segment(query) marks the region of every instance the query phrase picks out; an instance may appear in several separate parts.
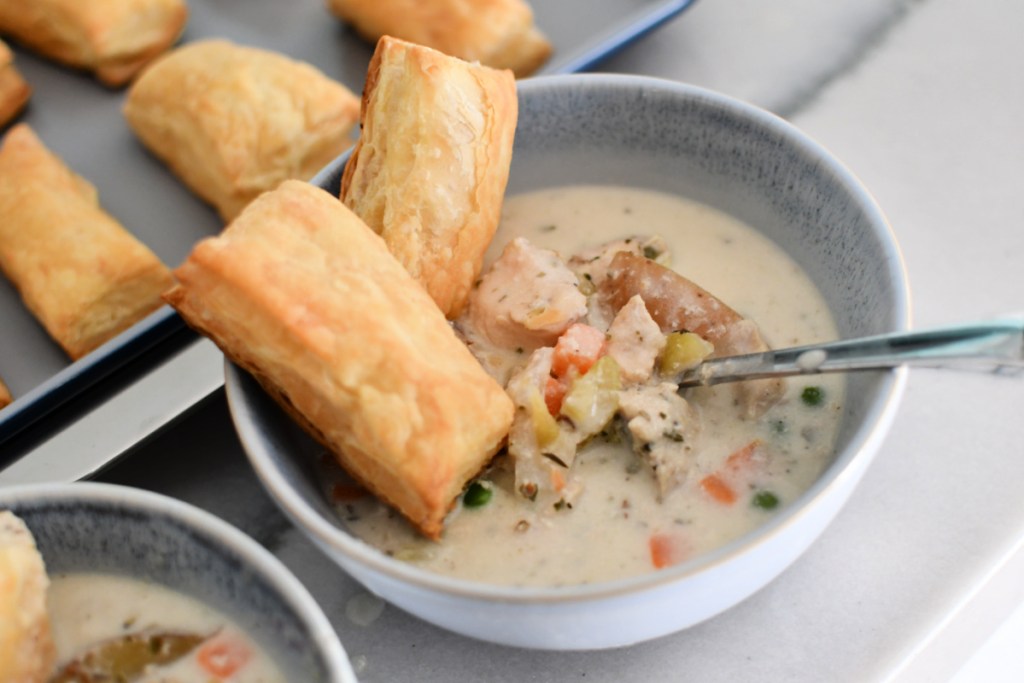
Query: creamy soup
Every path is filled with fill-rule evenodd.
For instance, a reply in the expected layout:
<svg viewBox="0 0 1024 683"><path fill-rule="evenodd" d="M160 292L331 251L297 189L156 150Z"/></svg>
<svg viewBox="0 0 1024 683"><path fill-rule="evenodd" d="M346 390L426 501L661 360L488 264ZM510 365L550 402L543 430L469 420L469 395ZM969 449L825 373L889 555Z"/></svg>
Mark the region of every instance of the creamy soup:
<svg viewBox="0 0 1024 683"><path fill-rule="evenodd" d="M752 400L733 384L677 392L670 379L676 350L691 364L708 353L743 350L751 335L776 347L836 339L836 331L824 300L800 268L779 248L751 228L712 208L668 195L626 188L571 187L510 197L470 310L454 324L481 362L507 389L519 408L508 448L467 490L449 516L441 542L426 541L390 509L351 485L327 457L321 459L326 481L341 516L355 534L390 555L443 574L496 584L553 586L610 580L657 570L700 555L758 527L806 490L832 457L844 394L841 376L796 378L763 387L766 400ZM651 329L651 301L632 302L602 312L597 296L607 302L623 272L615 255L620 247L664 265L711 293L745 320L722 323L742 336L707 326L718 347L686 329ZM588 339L600 347L586 363L560 370L560 348L575 337L579 354L585 356ZM566 316L584 324L564 332ZM595 378L585 394L581 378Z"/></svg>
<svg viewBox="0 0 1024 683"><path fill-rule="evenodd" d="M48 601L52 633L57 651L58 670L63 673L54 680L133 680L142 683L189 683L193 682L282 683L286 680L268 657L243 630L222 614L188 597L157 585L123 577L86 573L51 576ZM139 677L105 678L95 674L93 678L77 677L71 672L94 671L97 661L103 666L116 659L125 667L135 668L140 657L152 657Z"/></svg>

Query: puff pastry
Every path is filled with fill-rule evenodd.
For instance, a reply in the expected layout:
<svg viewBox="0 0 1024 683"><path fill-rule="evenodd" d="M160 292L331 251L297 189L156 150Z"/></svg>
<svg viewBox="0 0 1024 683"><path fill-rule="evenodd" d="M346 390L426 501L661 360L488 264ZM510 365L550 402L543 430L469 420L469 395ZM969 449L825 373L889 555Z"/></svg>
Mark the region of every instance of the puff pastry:
<svg viewBox="0 0 1024 683"><path fill-rule="evenodd" d="M45 683L50 677L56 654L51 635L46 603L46 593L49 583L44 564L30 532L21 519L9 511L0 511L0 680L9 683Z"/></svg>
<svg viewBox="0 0 1024 683"><path fill-rule="evenodd" d="M0 41L0 126L5 125L20 112L30 98L31 88L22 77L13 64L14 55L6 44Z"/></svg>
<svg viewBox="0 0 1024 683"><path fill-rule="evenodd" d="M468 63L425 47L386 36L380 40L369 67L361 113L361 136L344 170L340 198L380 235L400 262L424 286L447 317L455 318L464 306L498 224L509 172L518 110L515 82L511 73Z"/></svg>
<svg viewBox="0 0 1024 683"><path fill-rule="evenodd" d="M0 378L0 409L10 404L13 400L9 390Z"/></svg>
<svg viewBox="0 0 1024 683"><path fill-rule="evenodd" d="M535 25L531 7L522 0L434 0L427 2L420 0L327 0L328 7L336 16L349 23L366 38L374 42L386 34L437 49L449 55L501 69L511 69L519 78L531 74L547 60L553 50L550 42Z"/></svg>
<svg viewBox="0 0 1024 683"><path fill-rule="evenodd" d="M254 201L220 236L201 241L175 273L178 283L165 297L195 329L214 340L226 355L253 374L292 416L332 452L350 474L408 518L425 535L438 539L445 515L468 480L477 474L501 445L512 421L513 405L500 386L485 373L426 294L388 251L383 241L331 194L300 181L287 181Z"/></svg>
<svg viewBox="0 0 1024 683"><path fill-rule="evenodd" d="M1 0L0 5L0 31L45 56L70 66L94 72L97 78L107 85L118 86L128 82L143 66L169 47L179 38L187 19L187 7L184 0Z"/></svg>
<svg viewBox="0 0 1024 683"><path fill-rule="evenodd" d="M150 66L131 87L123 112L138 137L196 193L215 206L227 222L254 198L287 178L307 180L350 145L349 134L359 115L359 98L344 86L332 80L313 67L275 53L218 40L192 42L174 50Z"/></svg>
<svg viewBox="0 0 1024 683"><path fill-rule="evenodd" d="M123 330L161 305L160 294L173 282L169 271L157 257L99 206L95 188L64 165L62 161L46 149L26 124L17 124L7 133L0 150L0 268L19 290L28 308L73 359L79 358Z"/></svg>

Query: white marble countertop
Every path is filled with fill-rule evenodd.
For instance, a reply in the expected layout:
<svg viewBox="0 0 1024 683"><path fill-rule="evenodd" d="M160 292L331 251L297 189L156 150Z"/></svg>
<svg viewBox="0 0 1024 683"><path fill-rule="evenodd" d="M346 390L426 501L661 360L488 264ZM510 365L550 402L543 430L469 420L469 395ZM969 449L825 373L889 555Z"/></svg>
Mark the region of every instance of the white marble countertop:
<svg viewBox="0 0 1024 683"><path fill-rule="evenodd" d="M725 614L681 633L629 648L587 653L531 652L480 643L439 630L388 606L373 620L350 618L350 607L366 594L288 524L258 486L233 435L221 392L217 393L171 427L144 443L103 478L175 494L219 513L276 551L314 593L338 630L362 681L725 681L766 680L807 681L949 680L1024 598L1024 494L1024 380L915 369L890 435L858 490L833 524L811 550L767 588ZM690 82L756 103L794 122L843 160L876 196L902 244L911 282L915 324L920 327L974 320L1024 309L1024 81L1023 3L1018 0L701 0L677 19L600 65L602 70L648 74ZM1024 656L1018 652L997 664L1020 680ZM959 681L981 675L988 658L961 671Z"/></svg>

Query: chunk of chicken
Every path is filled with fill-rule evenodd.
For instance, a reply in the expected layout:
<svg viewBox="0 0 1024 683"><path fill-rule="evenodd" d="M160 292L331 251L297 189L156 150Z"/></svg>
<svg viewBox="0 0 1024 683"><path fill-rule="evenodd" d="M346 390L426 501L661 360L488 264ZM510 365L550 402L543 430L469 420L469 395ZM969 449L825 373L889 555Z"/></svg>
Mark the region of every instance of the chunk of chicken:
<svg viewBox="0 0 1024 683"><path fill-rule="evenodd" d="M601 298L612 311L619 311L633 296L640 295L652 317L664 332L684 330L696 333L713 344L717 356L762 352L769 349L755 323L746 319L715 296L681 275L648 259L625 252L618 252L613 258L600 290ZM755 418L780 400L785 390L785 380L770 379L736 383L736 391L743 415L748 418Z"/></svg>
<svg viewBox="0 0 1024 683"><path fill-rule="evenodd" d="M608 331L608 339L606 353L619 364L622 379L628 384L646 382L652 375L655 361L665 347L666 337L649 313L641 297L637 295L631 298L617 313Z"/></svg>
<svg viewBox="0 0 1024 683"><path fill-rule="evenodd" d="M654 471L661 496L666 495L685 481L692 462L692 457L700 431L700 423L691 405L678 394L678 385L668 382L664 382L657 385L641 385L624 390L619 396L619 412L627 421L627 427L632 437L634 450L648 462Z"/></svg>
<svg viewBox="0 0 1024 683"><path fill-rule="evenodd" d="M755 419L762 415L782 398L786 390L786 381L781 378L766 378L735 383L735 391L744 416L748 419ZM769 350L769 346L764 341L756 324L748 319L742 319L728 327L725 334L719 339L715 355L724 356L763 352Z"/></svg>
<svg viewBox="0 0 1024 683"><path fill-rule="evenodd" d="M586 292L599 288L607 277L612 260L617 253L624 252L650 259L665 266L669 266L670 254L667 244L660 236L648 236L636 235L625 239L611 241L573 255L568 262L569 267L576 273L582 283L581 288Z"/></svg>
<svg viewBox="0 0 1024 683"><path fill-rule="evenodd" d="M468 314L468 324L496 346L507 348L520 348L528 351L553 343L571 324L584 317L587 311L587 299L579 290L577 277L554 251L538 248L523 238L516 238L509 243L471 295Z"/></svg>

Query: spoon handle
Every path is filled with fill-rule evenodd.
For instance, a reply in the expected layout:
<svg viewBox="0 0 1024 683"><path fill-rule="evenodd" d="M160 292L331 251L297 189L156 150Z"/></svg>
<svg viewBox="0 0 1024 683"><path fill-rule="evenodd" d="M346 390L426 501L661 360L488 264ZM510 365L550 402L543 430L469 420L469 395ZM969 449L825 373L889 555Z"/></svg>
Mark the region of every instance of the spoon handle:
<svg viewBox="0 0 1024 683"><path fill-rule="evenodd" d="M897 333L769 351L761 353L710 359L681 376L680 387L716 384L726 382L781 376L889 368L901 365L982 370L1000 374L1018 374L1024 371L1024 315L984 322L911 332Z"/></svg>

